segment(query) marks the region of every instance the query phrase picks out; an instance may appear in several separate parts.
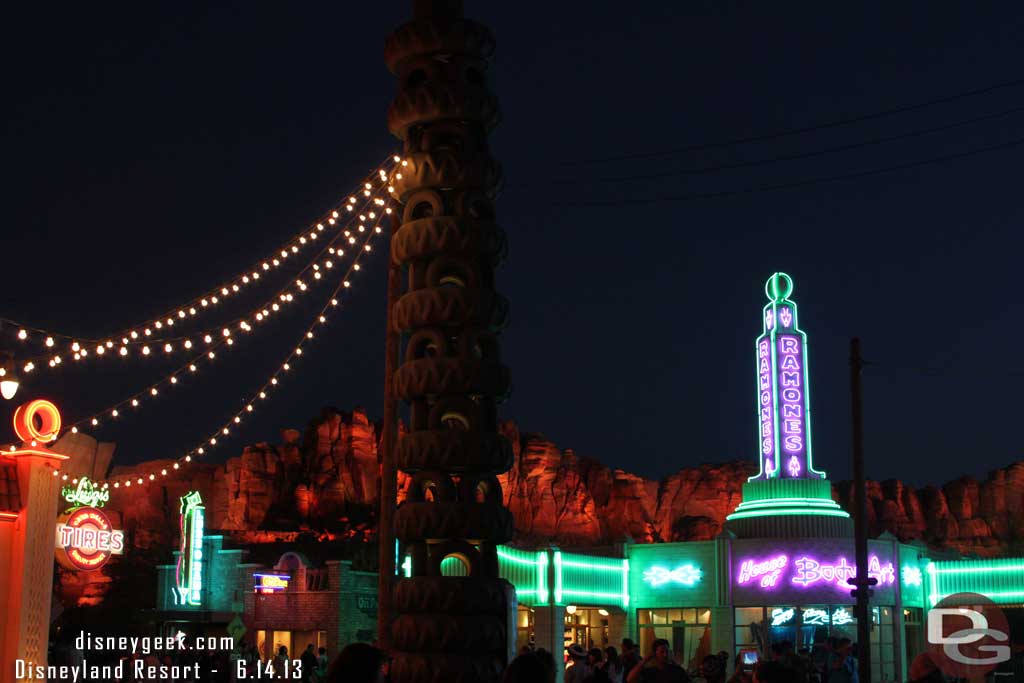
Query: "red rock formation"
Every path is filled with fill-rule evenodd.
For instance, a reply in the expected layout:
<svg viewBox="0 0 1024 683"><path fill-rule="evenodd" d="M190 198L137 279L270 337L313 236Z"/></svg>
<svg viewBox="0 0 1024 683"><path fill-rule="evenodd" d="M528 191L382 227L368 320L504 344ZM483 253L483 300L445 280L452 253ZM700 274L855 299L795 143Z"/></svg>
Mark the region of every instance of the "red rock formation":
<svg viewBox="0 0 1024 683"><path fill-rule="evenodd" d="M922 539L934 546L984 556L1021 553L1024 549L1024 462L1018 462L991 472L986 480L980 482L970 477L959 478L940 487L930 486L915 490L896 480L868 483L868 513L872 533L890 531L902 540ZM838 487L837 500L846 507L851 497L852 485L843 481Z"/></svg>
<svg viewBox="0 0 1024 683"><path fill-rule="evenodd" d="M346 413L326 409L301 436L297 430L284 430L281 445L254 444L223 464L194 463L155 484L114 493L109 505L136 548L169 547L176 542L178 498L196 487L204 494L210 529L227 530L243 544L282 539L285 534L306 531L332 538L369 537L377 485L377 431L363 410ZM649 480L559 448L540 434L521 432L513 422L504 422L500 431L512 441L516 463L508 473L500 476L505 503L514 513L520 542L553 542L566 546L610 543L630 537L639 543L707 539L719 534L725 516L740 502L742 484L752 471L749 462L729 462L684 468L660 481ZM869 517L873 534L889 531L903 540L922 539L933 546L986 555L1024 552L1024 461L993 471L984 482L965 477L938 487L911 488L896 480L868 483ZM113 474L145 474L170 465L164 462L151 462L127 468L115 467ZM851 485L841 481L833 495L847 507Z"/></svg>

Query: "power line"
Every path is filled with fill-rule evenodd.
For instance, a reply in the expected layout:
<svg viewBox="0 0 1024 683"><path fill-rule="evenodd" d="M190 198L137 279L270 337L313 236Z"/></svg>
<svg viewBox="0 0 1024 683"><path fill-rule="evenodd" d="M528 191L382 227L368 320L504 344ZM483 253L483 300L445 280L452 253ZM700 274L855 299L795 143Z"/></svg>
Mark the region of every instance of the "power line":
<svg viewBox="0 0 1024 683"><path fill-rule="evenodd" d="M603 201L579 202L558 202L558 205L570 207L630 205L664 202L683 202L753 194L778 190L782 190L857 178L936 164L1009 148L1024 144L1024 138L1019 138L1004 143L953 154L936 157L903 164L856 172L744 189L682 195Z"/></svg>
<svg viewBox="0 0 1024 683"><path fill-rule="evenodd" d="M833 153L847 151L931 134L1024 112L1024 105L1002 111L929 128L921 129L899 134L874 138L868 140L825 148L808 152L748 161L689 169L676 170L653 173L599 178L593 179L575 178L546 181L542 185L568 185L639 180L672 177L680 175L696 175L727 170L732 170L782 162L806 159ZM517 185L513 188L529 187Z"/></svg>
<svg viewBox="0 0 1024 683"><path fill-rule="evenodd" d="M980 367L973 365L969 368L960 366L946 367L912 366L864 361L864 367L873 369L877 368L883 371L900 371L911 374L940 377L945 376L966 376L990 378L995 376L1004 377L1015 377L1024 375L1024 369L1020 369L1000 367Z"/></svg>
<svg viewBox="0 0 1024 683"><path fill-rule="evenodd" d="M814 125L788 129L766 134L693 145L669 150L629 154L564 162L564 166L578 166L592 164L652 158L763 141L842 126L908 112L1017 86L1024 84L1024 79L1018 79L955 94L911 105Z"/></svg>

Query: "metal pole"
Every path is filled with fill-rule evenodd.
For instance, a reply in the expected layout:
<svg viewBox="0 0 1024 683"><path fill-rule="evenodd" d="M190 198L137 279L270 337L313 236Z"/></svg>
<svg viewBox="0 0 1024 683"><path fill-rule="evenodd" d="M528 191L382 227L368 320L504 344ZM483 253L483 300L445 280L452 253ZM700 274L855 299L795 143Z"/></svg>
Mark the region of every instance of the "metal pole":
<svg viewBox="0 0 1024 683"><path fill-rule="evenodd" d="M867 548L867 533L866 496L864 472L862 394L862 373L863 363L859 338L852 338L850 345L851 411L852 423L852 462L854 482L853 501L855 545L855 559L857 570L857 595L855 607L857 622L858 674L860 683L871 683L871 665L870 640L871 626L867 578L868 557Z"/></svg>
<svg viewBox="0 0 1024 683"><path fill-rule="evenodd" d="M380 470L380 487L378 525L378 586L377 629L378 643L384 650L390 650L391 638L392 589L396 571L394 520L397 495L397 472L395 464L395 449L397 426L397 402L393 389L393 376L398 366L399 344L400 335L394 325L392 313L395 303L400 296L401 268L391 257L389 248L388 259L387 306L385 342L384 399L382 436L379 450ZM392 239L400 222L398 209L390 222Z"/></svg>

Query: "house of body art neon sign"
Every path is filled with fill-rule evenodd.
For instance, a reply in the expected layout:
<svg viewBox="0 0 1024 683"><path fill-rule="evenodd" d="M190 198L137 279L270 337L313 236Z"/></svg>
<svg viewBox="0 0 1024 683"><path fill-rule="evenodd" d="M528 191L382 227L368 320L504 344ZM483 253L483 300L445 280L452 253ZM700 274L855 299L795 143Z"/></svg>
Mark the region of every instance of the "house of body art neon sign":
<svg viewBox="0 0 1024 683"><path fill-rule="evenodd" d="M789 567L789 558L783 554L765 559L746 559L741 562L736 584L743 585L757 585L768 590L787 584L805 588L820 584L830 584L841 589L849 588L848 580L856 575L856 567L842 557L830 563L823 562L818 558L807 555L799 556L792 564L792 574L787 581L781 578ZM868 576L877 578L879 586L892 585L895 581L895 571L891 561L883 566L878 556L873 555L869 557Z"/></svg>
<svg viewBox="0 0 1024 683"><path fill-rule="evenodd" d="M763 331L756 341L758 377L758 421L760 472L750 479L803 478L822 479L826 475L812 467L806 340L806 334L798 328L796 303L788 298L793 288L792 278L778 271L770 277L765 288L769 301L763 312Z"/></svg>
<svg viewBox="0 0 1024 683"><path fill-rule="evenodd" d="M750 559L742 562L737 582L741 584L749 583L756 579L762 588L772 588L778 585L780 574L789 561L786 555L781 555L761 561Z"/></svg>

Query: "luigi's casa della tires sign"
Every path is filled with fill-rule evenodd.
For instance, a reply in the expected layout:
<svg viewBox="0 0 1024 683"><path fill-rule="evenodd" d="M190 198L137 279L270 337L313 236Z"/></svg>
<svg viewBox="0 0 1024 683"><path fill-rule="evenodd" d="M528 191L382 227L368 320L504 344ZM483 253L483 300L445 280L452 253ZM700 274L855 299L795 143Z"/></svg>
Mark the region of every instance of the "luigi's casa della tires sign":
<svg viewBox="0 0 1024 683"><path fill-rule="evenodd" d="M57 521L55 538L56 544L56 560L66 569L90 571L101 568L111 556L124 554L124 531L114 529L107 515L101 509L86 506L73 509L60 516Z"/></svg>

